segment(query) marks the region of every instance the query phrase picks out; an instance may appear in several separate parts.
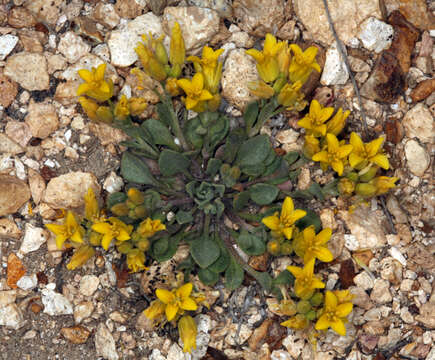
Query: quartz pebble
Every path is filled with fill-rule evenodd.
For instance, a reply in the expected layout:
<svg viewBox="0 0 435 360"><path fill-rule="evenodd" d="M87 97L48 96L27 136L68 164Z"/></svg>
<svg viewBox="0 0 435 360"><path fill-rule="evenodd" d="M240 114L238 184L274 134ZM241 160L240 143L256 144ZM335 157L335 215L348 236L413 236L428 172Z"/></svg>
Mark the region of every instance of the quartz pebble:
<svg viewBox="0 0 435 360"><path fill-rule="evenodd" d="M342 59L335 43L326 51L326 59L324 67L322 73L320 81L321 85L341 85L346 83L349 77L344 61Z"/></svg>
<svg viewBox="0 0 435 360"><path fill-rule="evenodd" d="M379 53L383 50L387 49L391 44L393 38L394 30L392 26L385 23L373 17L369 17L361 26L361 32L359 33L359 37L363 44L366 49Z"/></svg>
<svg viewBox="0 0 435 360"><path fill-rule="evenodd" d="M95 335L95 346L97 354L98 354L104 358L110 360L118 360L119 356L116 350L116 346L115 341L111 333L105 324L100 323L97 328Z"/></svg>
<svg viewBox="0 0 435 360"><path fill-rule="evenodd" d="M4 60L14 48L19 40L18 37L10 34L5 34L7 35L0 36L0 60Z"/></svg>
<svg viewBox="0 0 435 360"><path fill-rule="evenodd" d="M418 103L406 113L403 119L402 123L405 129L406 136L410 138L416 137L420 142L426 143L430 142L434 140L434 120L428 108L422 103Z"/></svg>
<svg viewBox="0 0 435 360"><path fill-rule="evenodd" d="M412 174L419 176L423 176L430 163L430 159L429 155L423 147L415 140L408 140L405 145L405 155L407 162L408 167Z"/></svg>
<svg viewBox="0 0 435 360"><path fill-rule="evenodd" d="M74 307L74 311L73 312L75 323L78 324L82 322L84 320L91 316L94 310L94 306L92 302L90 301L83 301Z"/></svg>
<svg viewBox="0 0 435 360"><path fill-rule="evenodd" d="M99 279L97 276L93 275L84 275L80 281L80 293L85 296L92 296L97 289L99 285Z"/></svg>
<svg viewBox="0 0 435 360"><path fill-rule="evenodd" d="M370 297L373 301L379 304L383 304L392 301L392 297L389 288L389 282L386 280L380 279L376 279Z"/></svg>
<svg viewBox="0 0 435 360"><path fill-rule="evenodd" d="M57 315L66 315L73 314L73 309L72 305L66 297L61 294L54 291L56 286L53 282L46 285L46 288L41 291L42 297L41 299L44 306L44 313L52 316Z"/></svg>
<svg viewBox="0 0 435 360"><path fill-rule="evenodd" d="M33 226L31 223L26 223L25 228L25 234L18 253L25 254L38 250L42 244L46 242L49 236L46 229Z"/></svg>

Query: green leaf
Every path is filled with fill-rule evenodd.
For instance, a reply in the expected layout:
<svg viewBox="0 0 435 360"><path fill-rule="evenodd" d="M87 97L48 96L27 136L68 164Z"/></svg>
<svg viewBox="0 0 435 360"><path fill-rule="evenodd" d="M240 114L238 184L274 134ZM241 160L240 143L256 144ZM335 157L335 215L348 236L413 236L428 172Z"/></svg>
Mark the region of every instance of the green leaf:
<svg viewBox="0 0 435 360"><path fill-rule="evenodd" d="M153 258L158 261L161 262L167 261L173 257L177 250L178 245L180 241L180 236L176 235L177 236L166 236L154 241L151 246L150 253Z"/></svg>
<svg viewBox="0 0 435 360"><path fill-rule="evenodd" d="M141 126L147 129L147 130L151 135L154 143L158 145L165 145L176 151L181 149L175 144L174 139L168 128L161 121L156 119L151 118L143 122Z"/></svg>
<svg viewBox="0 0 435 360"><path fill-rule="evenodd" d="M258 135L244 142L240 147L236 159L236 163L244 167L261 165L270 153L271 144L267 135Z"/></svg>
<svg viewBox="0 0 435 360"><path fill-rule="evenodd" d="M246 108L243 116L245 123L246 129L246 133L249 134L257 119L259 111L259 106L257 101L248 104Z"/></svg>
<svg viewBox="0 0 435 360"><path fill-rule="evenodd" d="M187 157L180 153L170 150L165 149L161 153L158 162L161 174L165 176L172 176L178 173L183 172L189 167L190 161Z"/></svg>
<svg viewBox="0 0 435 360"><path fill-rule="evenodd" d="M237 128L237 129L232 130L227 137L224 150L223 161L229 164L231 164L234 160L240 147L245 139L246 139L246 135L242 129L241 128Z"/></svg>
<svg viewBox="0 0 435 360"><path fill-rule="evenodd" d="M215 262L219 258L220 254L220 249L216 242L212 240L209 236L205 235L191 242L190 248L190 252L193 258L198 265L202 268L206 268Z"/></svg>
<svg viewBox="0 0 435 360"><path fill-rule="evenodd" d="M119 203L120 203L124 202L127 198L126 194L122 192L120 192L110 193L106 201L106 207L109 209L115 205Z"/></svg>
<svg viewBox="0 0 435 360"><path fill-rule="evenodd" d="M273 285L288 285L293 284L294 280L294 276L287 270L283 270L274 280L273 278Z"/></svg>
<svg viewBox="0 0 435 360"><path fill-rule="evenodd" d="M244 278L244 271L242 267L232 258L231 257L230 262L230 263L228 267L225 272L225 284L226 288L230 290L234 290L238 288L242 283Z"/></svg>
<svg viewBox="0 0 435 360"><path fill-rule="evenodd" d="M176 215L176 221L181 225L185 224L190 223L193 221L193 217L191 213L186 211L180 210L179 210Z"/></svg>
<svg viewBox="0 0 435 360"><path fill-rule="evenodd" d="M226 270L229 265L230 261L230 257L227 251L223 251L221 248L221 254L217 260L207 268L211 271L216 273L220 273Z"/></svg>
<svg viewBox="0 0 435 360"><path fill-rule="evenodd" d="M208 160L207 166L206 173L212 177L213 177L216 175L220 168L222 163L222 160L216 158L212 158Z"/></svg>
<svg viewBox="0 0 435 360"><path fill-rule="evenodd" d="M241 166L240 168L242 173L243 173L249 176L256 177L260 176L261 175L265 172L266 168L263 164L257 164L259 165Z"/></svg>
<svg viewBox="0 0 435 360"><path fill-rule="evenodd" d="M299 157L300 156L299 152L295 151L291 151L293 152L289 152L284 156L284 160L286 161L289 166L293 164Z"/></svg>
<svg viewBox="0 0 435 360"><path fill-rule="evenodd" d="M308 193L309 192L316 197L321 201L323 201L325 198L323 194L322 189L318 183L314 182L313 182L308 189Z"/></svg>
<svg viewBox="0 0 435 360"><path fill-rule="evenodd" d="M322 230L322 224L319 216L314 212L310 210L304 209L307 213L307 215L296 222L296 226L301 230L302 230L312 225L314 225L316 232L316 233Z"/></svg>
<svg viewBox="0 0 435 360"><path fill-rule="evenodd" d="M139 158L135 156L128 152L124 152L122 156L121 163L121 173L124 179L130 182L147 185L157 185L157 181L152 175L147 165Z"/></svg>
<svg viewBox="0 0 435 360"><path fill-rule="evenodd" d="M168 104L166 103L160 102L156 104L157 113L158 115L160 120L168 127L170 127L172 122L171 115L171 110L173 109L170 109Z"/></svg>
<svg viewBox="0 0 435 360"><path fill-rule="evenodd" d="M244 252L249 255L259 255L263 254L266 250L266 248L265 244L261 238L245 231L237 238L237 243Z"/></svg>
<svg viewBox="0 0 435 360"><path fill-rule="evenodd" d="M228 132L229 128L229 122L228 118L224 116L220 116L215 123L210 126L208 130L207 134L205 138L206 144L206 150L211 153L217 145L224 139Z"/></svg>
<svg viewBox="0 0 435 360"><path fill-rule="evenodd" d="M249 191L244 191L239 193L234 197L233 202L233 206L236 211L241 211L246 205L249 201L251 196Z"/></svg>
<svg viewBox="0 0 435 360"><path fill-rule="evenodd" d="M249 137L250 136L256 135L267 120L271 117L276 114L276 110L278 106L279 106L277 102L276 97L273 97L263 106L258 117L258 119L255 125L248 133Z"/></svg>
<svg viewBox="0 0 435 360"><path fill-rule="evenodd" d="M199 269L198 272L198 276L200 281L206 285L211 286L215 285L219 279L219 274L210 270L207 268L205 269Z"/></svg>
<svg viewBox="0 0 435 360"><path fill-rule="evenodd" d="M252 275L259 283L265 290L265 291L270 292L272 288L272 284L273 280L271 276L266 272L259 272L255 271Z"/></svg>
<svg viewBox="0 0 435 360"><path fill-rule="evenodd" d="M266 184L262 183L260 183L253 185L250 189L250 194L252 201L259 205L267 205L271 203L275 200L278 195L279 191L279 188L273 185Z"/></svg>
<svg viewBox="0 0 435 360"><path fill-rule="evenodd" d="M336 179L332 181L323 186L322 191L323 195L326 197L338 196L339 194L337 186L339 181L339 179Z"/></svg>
<svg viewBox="0 0 435 360"><path fill-rule="evenodd" d="M202 147L203 143L203 135L198 133L198 128L202 127L200 121L198 117L195 117L189 120L188 120L185 126L184 131L185 136L187 140L195 149L199 149Z"/></svg>

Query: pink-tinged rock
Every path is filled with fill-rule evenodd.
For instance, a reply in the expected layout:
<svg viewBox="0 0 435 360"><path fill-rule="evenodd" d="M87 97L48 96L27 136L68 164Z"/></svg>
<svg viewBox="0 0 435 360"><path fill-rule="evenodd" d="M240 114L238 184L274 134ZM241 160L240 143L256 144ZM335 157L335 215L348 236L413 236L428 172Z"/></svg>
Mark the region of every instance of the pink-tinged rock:
<svg viewBox="0 0 435 360"><path fill-rule="evenodd" d="M34 201L36 205L38 205L41 199L46 186L45 182L41 175L38 172L31 168L28 168L28 179L31 192L33 201Z"/></svg>
<svg viewBox="0 0 435 360"><path fill-rule="evenodd" d="M5 133L9 138L13 140L18 144L23 147L26 147L29 141L32 137L32 135L28 126L25 122L15 121L16 120L11 120L7 122L5 129Z"/></svg>
<svg viewBox="0 0 435 360"><path fill-rule="evenodd" d="M65 0L33 0L31 1L27 1L25 5L27 9L31 11L36 17L39 21L54 25L63 11L66 4Z"/></svg>
<svg viewBox="0 0 435 360"><path fill-rule="evenodd" d="M2 133L0 133L0 154L8 154L13 155L21 153L25 152L24 148L11 139L6 135Z"/></svg>
<svg viewBox="0 0 435 360"><path fill-rule="evenodd" d="M42 103L38 103L31 101L28 110L28 114L25 119L26 124L28 125L33 136L42 139L46 138L58 128L59 124L58 118L55 107L51 104L47 102Z"/></svg>
<svg viewBox="0 0 435 360"><path fill-rule="evenodd" d="M16 96L18 92L18 84L6 76L4 75L2 71L0 71L0 105L6 108L12 103Z"/></svg>
<svg viewBox="0 0 435 360"><path fill-rule="evenodd" d="M30 199L31 194L28 185L23 181L15 177L7 175L0 175L0 216L3 216L15 213L19 209Z"/></svg>

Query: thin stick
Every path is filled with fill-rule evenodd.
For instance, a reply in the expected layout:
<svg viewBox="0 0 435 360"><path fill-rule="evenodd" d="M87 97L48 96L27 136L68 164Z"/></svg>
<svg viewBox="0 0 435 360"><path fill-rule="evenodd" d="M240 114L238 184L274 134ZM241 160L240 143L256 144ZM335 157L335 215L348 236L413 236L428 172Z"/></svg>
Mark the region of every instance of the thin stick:
<svg viewBox="0 0 435 360"><path fill-rule="evenodd" d="M329 26L337 44L338 50L345 64L347 70L351 79L358 101L360 107L360 111L361 117L363 121L364 132L364 136L365 140L368 140L368 130L365 112L363 106L362 101L359 90L352 72L350 66L347 56L342 43L337 34L330 14L328 5L327 0L323 0L327 17L328 19Z"/></svg>

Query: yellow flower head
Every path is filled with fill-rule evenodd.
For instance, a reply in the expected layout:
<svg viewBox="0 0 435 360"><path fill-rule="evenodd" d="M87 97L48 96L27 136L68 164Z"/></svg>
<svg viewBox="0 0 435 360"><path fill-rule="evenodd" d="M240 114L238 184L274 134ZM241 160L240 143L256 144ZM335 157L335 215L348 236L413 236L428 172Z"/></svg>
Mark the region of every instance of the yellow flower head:
<svg viewBox="0 0 435 360"><path fill-rule="evenodd" d="M354 132L352 132L350 138L349 142L353 147L351 154L349 156L349 164L354 168L360 170L364 168L370 164L375 164L381 167L386 170L389 169L389 162L387 156L383 153L382 148L382 144L385 138L381 137L370 142L365 144L359 136Z"/></svg>
<svg viewBox="0 0 435 360"><path fill-rule="evenodd" d="M186 283L180 287L171 291L163 289L156 289L156 295L161 302L165 304L165 312L167 320L171 321L175 318L177 314L183 314L185 310L192 311L196 310L198 306L194 299L190 296L192 291L193 287L192 283Z"/></svg>
<svg viewBox="0 0 435 360"><path fill-rule="evenodd" d="M294 288L296 296L302 299L309 299L314 293L315 289L321 289L325 287L325 284L318 278L313 274L314 268L315 259L313 258L305 264L304 268L300 268L295 266L288 266L287 270L293 274L295 278Z"/></svg>
<svg viewBox="0 0 435 360"><path fill-rule="evenodd" d="M337 298L338 304L346 303L347 302L351 302L355 296L352 294L351 294L349 290L335 290L333 292L334 294Z"/></svg>
<svg viewBox="0 0 435 360"><path fill-rule="evenodd" d="M202 51L202 58L195 56L191 56L187 58L188 61L192 61L194 64L195 70L202 73L204 77L205 88L211 92L212 94L216 94L219 90L219 83L221 78L222 72L222 62L218 62L218 58L224 51L223 49L219 49L215 51L211 48L207 46L205 46Z"/></svg>
<svg viewBox="0 0 435 360"><path fill-rule="evenodd" d="M351 312L353 308L353 304L350 302L338 303L338 299L336 295L331 291L326 291L324 308L322 310L322 314L316 322L315 327L318 330L325 330L331 327L334 331L340 335L345 336L346 332L345 326L346 316Z"/></svg>
<svg viewBox="0 0 435 360"><path fill-rule="evenodd" d="M197 327L195 322L193 318L188 315L183 315L178 322L178 326L180 337L183 343L183 352L191 353L191 349L196 349L196 345Z"/></svg>
<svg viewBox="0 0 435 360"><path fill-rule="evenodd" d="M165 85L165 89L170 95L174 97L179 95L181 94L181 90L178 85L177 83L177 79L173 77L171 77L167 79Z"/></svg>
<svg viewBox="0 0 435 360"><path fill-rule="evenodd" d="M142 39L149 49L154 53L157 60L163 65L167 64L168 62L168 58L166 50L163 44L163 41L165 37L163 34L159 37L155 39L150 31L148 35L141 35Z"/></svg>
<svg viewBox="0 0 435 360"><path fill-rule="evenodd" d="M86 69L82 69L78 71L79 76L86 82L81 84L80 84L77 91L78 96L82 95L86 95L93 98L99 102L103 102L109 99L113 96L113 83L111 79L105 80L104 75L106 67L106 64L103 63L96 68L92 68L92 72Z"/></svg>
<svg viewBox="0 0 435 360"><path fill-rule="evenodd" d="M247 83L247 86L251 93L256 96L260 98L267 99L271 98L275 93L274 89L263 81L262 80L258 80L256 81L252 81Z"/></svg>
<svg viewBox="0 0 435 360"><path fill-rule="evenodd" d="M172 65L177 65L181 68L185 62L185 45L180 26L178 22L175 22L172 29L172 33L170 47L170 61Z"/></svg>
<svg viewBox="0 0 435 360"><path fill-rule="evenodd" d="M279 64L277 58L278 53L285 44L282 42L277 42L276 38L271 34L266 34L263 49L264 50L260 51L255 49L250 49L245 52L256 60L257 64L257 69L261 79L268 83L272 82L276 80L280 72Z"/></svg>
<svg viewBox="0 0 435 360"><path fill-rule="evenodd" d="M304 51L296 44L292 44L290 47L294 55L291 59L289 70L289 78L291 82L299 81L303 84L307 81L313 69L320 73L321 71L319 64L315 60L318 50L317 48L313 46L308 48Z"/></svg>
<svg viewBox="0 0 435 360"><path fill-rule="evenodd" d="M160 62L153 51L151 47L147 47L142 43L138 43L135 51L139 58L146 73L153 78L158 81L162 81L166 79L167 75L164 65Z"/></svg>
<svg viewBox="0 0 435 360"><path fill-rule="evenodd" d="M333 256L329 249L325 245L329 240L332 234L332 230L328 228L323 229L320 233L316 235L315 231L313 226L309 226L303 230L303 232L298 234L293 243L293 246L296 254L302 258L305 264L311 260L316 258L323 262L329 262L333 260Z"/></svg>
<svg viewBox="0 0 435 360"><path fill-rule="evenodd" d="M156 232L161 231L166 229L166 225L162 224L160 220L153 220L150 218L148 218L142 221L137 229L137 233L141 235L141 237L146 238L152 237Z"/></svg>
<svg viewBox="0 0 435 360"><path fill-rule="evenodd" d="M78 100L86 114L90 119L94 121L98 121L99 120L96 112L99 107L99 105L94 101L88 98L84 97L80 97Z"/></svg>
<svg viewBox="0 0 435 360"><path fill-rule="evenodd" d="M344 113L341 107L339 109L332 119L329 120L326 124L327 128L326 131L327 133L331 133L336 136L342 131L345 125L347 117L349 116L350 112L348 109Z"/></svg>
<svg viewBox="0 0 435 360"><path fill-rule="evenodd" d="M277 58L278 65L280 72L280 76L282 76L285 78L287 78L290 62L291 58L290 51L287 41L283 42L278 43L282 43L281 47L277 54L276 58Z"/></svg>
<svg viewBox="0 0 435 360"><path fill-rule="evenodd" d="M320 161L323 168L327 168L330 165L338 174L340 176L342 175L344 168L344 164L348 155L349 155L352 150L352 145L342 145L341 147L335 135L327 133L326 137L327 141L327 149L319 152L312 157L312 161Z"/></svg>
<svg viewBox="0 0 435 360"><path fill-rule="evenodd" d="M157 299L158 300L154 300L146 310L144 310L144 314L148 319L153 320L162 320L159 318L163 318L163 316L165 312L166 305L164 303Z"/></svg>
<svg viewBox="0 0 435 360"><path fill-rule="evenodd" d="M125 94L123 94L118 102L115 107L114 112L116 119L121 121L126 119L130 114L128 100Z"/></svg>
<svg viewBox="0 0 435 360"><path fill-rule="evenodd" d="M109 250L108 249L112 240L115 239L122 242L130 239L130 235L132 231L133 227L131 225L127 225L120 220L111 216L108 220L110 222L102 222L96 223L92 225L92 230L104 235L101 241L101 245L105 250Z"/></svg>
<svg viewBox="0 0 435 360"><path fill-rule="evenodd" d="M145 262L145 256L144 252L139 249L132 249L134 250L130 250L127 254L127 264L128 268L132 271L129 272L134 273L143 270L147 269L144 264Z"/></svg>
<svg viewBox="0 0 435 360"><path fill-rule="evenodd" d="M98 221L100 214L99 206L94 192L92 188L89 188L87 193L84 198L85 202L85 218L92 222Z"/></svg>
<svg viewBox="0 0 435 360"><path fill-rule="evenodd" d="M287 83L283 86L278 95L277 100L279 104L285 106L288 110L292 110L301 111L306 107L307 103L304 99L304 95L300 91L302 83L298 81L292 84Z"/></svg>
<svg viewBox="0 0 435 360"><path fill-rule="evenodd" d="M84 234L84 229L79 225L73 212L68 211L63 225L57 224L46 224L45 226L52 232L56 235L56 245L60 250L65 241L69 239L76 243L83 243L82 237Z"/></svg>
<svg viewBox="0 0 435 360"><path fill-rule="evenodd" d="M320 152L320 144L319 140L312 135L306 135L305 138L303 149L304 154L306 157L311 159L313 155L319 152Z"/></svg>
<svg viewBox="0 0 435 360"><path fill-rule="evenodd" d="M283 322L280 325L296 330L298 330L303 329L307 327L309 323L308 319L302 314L298 314Z"/></svg>
<svg viewBox="0 0 435 360"><path fill-rule="evenodd" d="M144 98L132 97L128 99L129 111L132 116L138 116L142 114L147 107L148 104Z"/></svg>
<svg viewBox="0 0 435 360"><path fill-rule="evenodd" d="M183 99L188 110L193 109L204 102L204 101L212 99L213 95L209 91L204 89L204 78L202 73L196 73L193 77L191 81L187 79L183 79L177 80L178 86L183 89L187 96Z"/></svg>
<svg viewBox="0 0 435 360"><path fill-rule="evenodd" d="M271 230L274 235L279 236L283 235L289 240L292 238L293 232L295 226L295 222L302 218L306 215L306 211L299 209L294 209L293 201L291 197L286 197L283 204L280 216L278 218L278 212L271 216L266 217L262 219L263 224L267 226Z"/></svg>
<svg viewBox="0 0 435 360"><path fill-rule="evenodd" d="M298 121L298 126L305 128L308 135L312 135L316 137L325 136L327 130L327 126L325 123L330 117L334 111L334 107L328 107L324 108L317 100L312 100L310 106L309 113L305 117Z"/></svg>
<svg viewBox="0 0 435 360"><path fill-rule="evenodd" d="M67 265L67 269L72 270L73 270L84 265L88 260L94 256L95 252L94 248L92 246L88 245L82 245L82 246L75 250L75 251L70 261Z"/></svg>
<svg viewBox="0 0 435 360"><path fill-rule="evenodd" d="M370 182L376 189L376 195L382 195L386 193L391 189L395 187L395 182L399 180L399 177L394 177L380 176L375 178Z"/></svg>

